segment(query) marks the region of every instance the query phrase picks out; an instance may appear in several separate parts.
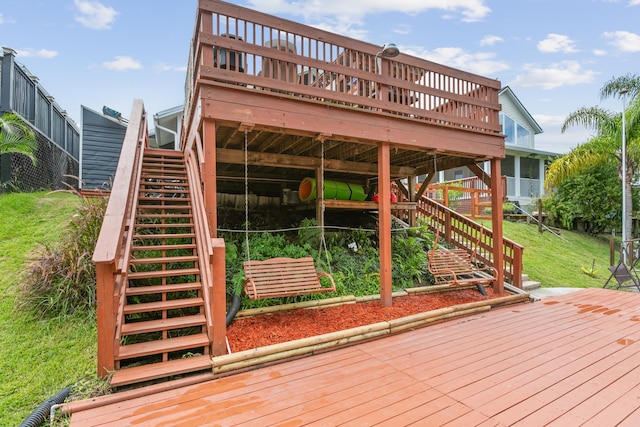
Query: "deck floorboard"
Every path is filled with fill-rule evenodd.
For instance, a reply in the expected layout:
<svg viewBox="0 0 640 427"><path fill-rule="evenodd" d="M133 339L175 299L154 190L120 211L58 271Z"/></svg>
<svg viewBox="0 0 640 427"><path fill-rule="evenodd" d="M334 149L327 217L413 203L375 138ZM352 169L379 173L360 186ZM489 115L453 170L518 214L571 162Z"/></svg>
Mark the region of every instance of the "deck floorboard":
<svg viewBox="0 0 640 427"><path fill-rule="evenodd" d="M584 289L565 295L547 298L537 302L505 307L428 326L396 335L175 389L81 411L72 415L71 426L118 426L141 425L204 426L208 425L313 426L340 425L394 426L419 425L496 427L501 426L638 426L640 420L640 294L603 289Z"/></svg>

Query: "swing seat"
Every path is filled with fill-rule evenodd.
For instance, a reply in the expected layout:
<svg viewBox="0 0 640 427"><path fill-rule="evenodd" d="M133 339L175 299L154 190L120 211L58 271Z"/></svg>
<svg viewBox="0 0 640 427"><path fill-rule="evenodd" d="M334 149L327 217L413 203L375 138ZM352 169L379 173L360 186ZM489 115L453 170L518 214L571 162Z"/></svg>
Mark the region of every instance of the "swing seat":
<svg viewBox="0 0 640 427"><path fill-rule="evenodd" d="M262 261L247 261L243 263L245 276L244 289L247 296L251 299L256 299L284 297L315 293L335 292L336 288L333 278L327 273L317 273L315 267L313 258L307 257L297 259L281 257ZM321 277L328 277L332 287L322 286Z"/></svg>
<svg viewBox="0 0 640 427"><path fill-rule="evenodd" d="M435 284L445 284L452 286L475 285L479 292L486 296L483 285L488 285L494 282L497 277L497 271L492 267L487 266L483 268L477 267L472 261L471 254L464 250L460 249L453 249L449 250L439 249L428 250L428 269L434 277Z"/></svg>

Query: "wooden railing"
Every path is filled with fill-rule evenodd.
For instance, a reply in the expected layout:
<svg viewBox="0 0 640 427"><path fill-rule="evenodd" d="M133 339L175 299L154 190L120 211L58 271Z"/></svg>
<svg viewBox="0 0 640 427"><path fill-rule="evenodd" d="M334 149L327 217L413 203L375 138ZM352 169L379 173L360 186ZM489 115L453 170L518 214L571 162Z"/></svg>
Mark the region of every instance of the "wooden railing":
<svg viewBox="0 0 640 427"><path fill-rule="evenodd" d="M114 357L119 340L116 334L120 327L117 323L119 308L122 302L123 287L126 283L129 242L132 238L135 216L133 211L138 193L137 189L144 150L148 144L147 117L141 100L135 100L127 129L102 226L93 255L93 261L96 266L97 331L98 345L98 376L104 377L114 370Z"/></svg>
<svg viewBox="0 0 640 427"><path fill-rule="evenodd" d="M498 94L501 82L400 53L396 58L380 58L381 47L215 0L200 0L187 71L185 109L185 123L190 123L192 115L198 111L199 84L232 86L238 90L270 92L297 100L305 99L344 108L362 110L377 114L402 116L414 121L493 135L500 134Z"/></svg>
<svg viewBox="0 0 640 427"><path fill-rule="evenodd" d="M425 196L473 219L487 219L491 218L491 213L486 211L486 208L490 208L492 191L482 180L476 177L457 180L436 184L430 184L424 194ZM503 201L506 197L506 176L502 176Z"/></svg>
<svg viewBox="0 0 640 427"><path fill-rule="evenodd" d="M437 234L453 247L469 250L475 250L476 260L495 268L500 268L493 263L492 250L494 246L492 230L479 224L435 201L424 196L417 202L417 213L431 231ZM523 247L507 238L503 238L502 245L504 257L504 263L503 268L505 280L518 288L522 288L522 261Z"/></svg>
<svg viewBox="0 0 640 427"><path fill-rule="evenodd" d="M226 297L226 282L225 247L222 239L212 239L207 220L202 190L202 175L198 155L200 151L188 150L185 155L187 173L191 194L194 223L194 229L197 236L196 241L199 260L202 289L207 321L207 330L211 346L211 354L216 355L226 354L226 327L225 323Z"/></svg>

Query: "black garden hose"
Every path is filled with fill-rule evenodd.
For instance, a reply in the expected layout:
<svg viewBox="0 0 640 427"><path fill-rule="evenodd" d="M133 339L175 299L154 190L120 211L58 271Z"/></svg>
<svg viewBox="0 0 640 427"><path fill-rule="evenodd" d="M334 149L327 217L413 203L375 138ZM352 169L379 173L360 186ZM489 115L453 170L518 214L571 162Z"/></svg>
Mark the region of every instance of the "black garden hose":
<svg viewBox="0 0 640 427"><path fill-rule="evenodd" d="M226 326L228 327L232 322L235 316L239 310L240 308L241 301L241 297L235 294L233 296L232 303L226 315Z"/></svg>
<svg viewBox="0 0 640 427"><path fill-rule="evenodd" d="M49 418L52 405L64 403L65 399L71 394L71 387L67 386L56 394L39 405L18 427L36 427L40 426Z"/></svg>

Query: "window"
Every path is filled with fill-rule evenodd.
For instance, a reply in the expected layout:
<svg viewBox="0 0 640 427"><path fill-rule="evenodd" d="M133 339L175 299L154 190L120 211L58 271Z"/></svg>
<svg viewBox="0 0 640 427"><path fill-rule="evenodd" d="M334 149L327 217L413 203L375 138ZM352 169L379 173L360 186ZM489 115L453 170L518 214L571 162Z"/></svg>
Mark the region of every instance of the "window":
<svg viewBox="0 0 640 427"><path fill-rule="evenodd" d="M532 145L530 138L531 132L504 113L500 113L500 123L502 126L505 137L505 144L508 144L528 147Z"/></svg>

